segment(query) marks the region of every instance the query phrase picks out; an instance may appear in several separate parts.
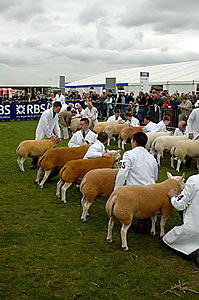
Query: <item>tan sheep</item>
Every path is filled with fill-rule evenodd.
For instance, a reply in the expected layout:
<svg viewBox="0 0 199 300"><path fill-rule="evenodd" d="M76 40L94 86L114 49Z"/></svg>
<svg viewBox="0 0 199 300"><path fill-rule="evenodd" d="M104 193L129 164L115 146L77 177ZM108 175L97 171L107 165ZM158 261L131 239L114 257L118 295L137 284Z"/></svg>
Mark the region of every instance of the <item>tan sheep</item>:
<svg viewBox="0 0 199 300"><path fill-rule="evenodd" d="M190 157L197 157L197 167L199 172L199 140L193 140L187 139L189 140L185 140L176 142L175 146L171 149L171 167L175 168L174 167L174 156L176 156L178 160L177 162L177 166L176 171L180 172L180 167L181 163L185 158L186 154L187 155Z"/></svg>
<svg viewBox="0 0 199 300"><path fill-rule="evenodd" d="M105 131L108 135L108 139L107 146L110 146L110 139L115 137L119 136L120 133L122 129L126 128L128 127L129 129L129 123L125 123L123 124L119 124L107 126L104 129L104 133Z"/></svg>
<svg viewBox="0 0 199 300"><path fill-rule="evenodd" d="M130 127L123 128L120 132L118 142L118 148L121 148L121 140L122 142L122 148L124 151L125 144L128 138L132 139L133 135L137 132L142 132L142 128L145 126L140 126L136 127L128 126Z"/></svg>
<svg viewBox="0 0 199 300"><path fill-rule="evenodd" d="M72 134L76 132L76 131L80 129L80 123L81 117L75 117L77 118L72 118L71 121L70 125L70 129L72 133Z"/></svg>
<svg viewBox="0 0 199 300"><path fill-rule="evenodd" d="M68 147L60 147L47 151L40 159L38 164L39 166L35 182L39 184L42 189L44 187L43 186L51 172L53 168L61 169L65 164L67 162L71 160L79 159L83 158L88 149L88 145L86 144L79 147L72 148ZM41 183L39 183L40 177L43 171L45 171L45 173Z"/></svg>
<svg viewBox="0 0 199 300"><path fill-rule="evenodd" d="M184 176L173 176L169 173L167 173L168 179L161 183L154 184L142 186L134 185L124 186L120 187L113 192L109 198L106 204L106 211L109 217L107 240L108 242L112 242L112 231L114 224L116 218L122 223L121 233L122 247L126 252L128 250L127 241L127 232L131 224L133 219L143 219L147 218L152 217L152 225L151 234L156 235L155 226L156 214L161 213L161 229L160 234L161 238L164 234L164 229L166 221L171 213L173 208L171 204L170 200L168 196L168 192L173 189L177 195L183 188Z"/></svg>
<svg viewBox="0 0 199 300"><path fill-rule="evenodd" d="M106 168L112 168L114 162L118 161L121 157L118 150L110 150L112 151L108 151L113 154L111 158L105 157L96 158L90 159L83 159L75 160L67 162L64 166L60 171L59 176L60 174L60 179L58 183L57 182L57 187L56 196L59 197L61 196L61 200L65 202L66 204L66 192L67 190L74 182L81 181L86 173L91 170L93 169Z"/></svg>
<svg viewBox="0 0 199 300"><path fill-rule="evenodd" d="M83 211L82 212L81 220L86 221L86 217L88 216L88 211L90 207L98 196L99 197L106 198L107 200L113 191L115 183L115 181L118 171L118 169L114 169L104 168L102 169L95 169L90 171L84 176L82 182L81 180L80 190L83 196L81 202Z"/></svg>
<svg viewBox="0 0 199 300"><path fill-rule="evenodd" d="M116 120L118 121L103 122L99 122L94 126L93 131L98 134L99 133L104 130L105 127L107 126L114 125L122 123L122 121Z"/></svg>
<svg viewBox="0 0 199 300"><path fill-rule="evenodd" d="M18 154L17 162L21 171L25 172L24 167L24 163L27 157L38 157L42 155L48 150L53 148L54 146L54 141L53 141L49 139L43 139L41 140L26 140L21 142L18 146L16 150L17 156Z"/></svg>

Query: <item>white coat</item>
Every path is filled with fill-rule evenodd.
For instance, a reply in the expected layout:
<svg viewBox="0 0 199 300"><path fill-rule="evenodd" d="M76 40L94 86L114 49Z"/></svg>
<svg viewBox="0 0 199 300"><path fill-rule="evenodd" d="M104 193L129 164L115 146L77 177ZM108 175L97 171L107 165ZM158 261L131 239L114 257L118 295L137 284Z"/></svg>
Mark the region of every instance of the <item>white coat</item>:
<svg viewBox="0 0 199 300"><path fill-rule="evenodd" d="M61 95L57 94L56 95L53 102L57 101L61 102L62 105L65 105L65 97L62 93Z"/></svg>
<svg viewBox="0 0 199 300"><path fill-rule="evenodd" d="M193 134L193 138L196 139L198 138L199 134L199 108L197 108L193 110L189 116L187 123L188 131L187 129L188 134L191 133Z"/></svg>
<svg viewBox="0 0 199 300"><path fill-rule="evenodd" d="M83 142L84 138L82 134L82 131L80 130L75 133L74 133L72 137L68 143L68 147L77 147L83 145ZM93 142L94 143L97 139L97 135L89 129L88 133L86 135L85 140L89 142Z"/></svg>
<svg viewBox="0 0 199 300"><path fill-rule="evenodd" d="M155 132L166 132L167 131L166 126L163 120L158 123L156 124L155 125L152 131Z"/></svg>
<svg viewBox="0 0 199 300"><path fill-rule="evenodd" d="M114 190L119 187L125 184L126 182L126 185L144 185L153 184L156 182L158 175L158 168L157 163L155 159L152 154L149 153L144 147L138 146L131 150L125 152L123 158L120 162L119 170L116 179Z"/></svg>
<svg viewBox="0 0 199 300"><path fill-rule="evenodd" d="M105 147L103 143L102 144L99 140L95 140L97 141L92 145L89 148L87 152L83 158L83 159L87 159L92 158L102 157L102 154L105 153Z"/></svg>
<svg viewBox="0 0 199 300"><path fill-rule="evenodd" d="M183 210L183 225L179 226L176 226L171 230L163 237L163 241L169 246L174 249L188 255L195 251L195 250L199 249L199 174L189 177L181 194L172 197L171 200L172 205L178 210L181 211Z"/></svg>
<svg viewBox="0 0 199 300"><path fill-rule="evenodd" d="M88 118L88 119L92 120L93 125L95 126L98 122L97 118L98 116L98 112L96 108L94 107L93 106L91 110L87 107L84 112L84 117Z"/></svg>
<svg viewBox="0 0 199 300"><path fill-rule="evenodd" d="M107 122L116 121L116 117L117 116L114 115L110 116L107 120ZM117 120L120 121L122 121L122 118L119 116Z"/></svg>
<svg viewBox="0 0 199 300"><path fill-rule="evenodd" d="M130 122L130 126L136 127L140 126L140 123L138 119L134 117L133 116Z"/></svg>
<svg viewBox="0 0 199 300"><path fill-rule="evenodd" d="M156 124L151 121L145 126L143 126L145 127L141 130L145 133L149 132L154 131L155 128L157 124Z"/></svg>
<svg viewBox="0 0 199 300"><path fill-rule="evenodd" d="M54 118L53 117L53 107L49 109L48 109L43 112L41 116L38 124L36 130L36 135L35 139L38 140L42 139L51 138L53 135L53 131L56 135L56 136L60 138L60 130L58 122L58 116L57 112Z"/></svg>

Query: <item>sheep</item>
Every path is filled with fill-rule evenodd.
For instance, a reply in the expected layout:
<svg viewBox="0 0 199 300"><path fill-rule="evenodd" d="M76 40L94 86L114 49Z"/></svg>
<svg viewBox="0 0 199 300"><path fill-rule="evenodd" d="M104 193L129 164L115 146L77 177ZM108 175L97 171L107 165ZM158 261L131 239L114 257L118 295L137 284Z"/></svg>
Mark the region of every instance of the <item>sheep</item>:
<svg viewBox="0 0 199 300"><path fill-rule="evenodd" d="M121 130L125 128L129 127L129 123L125 122L127 123L122 124L118 124L114 125L106 126L103 131L107 133L108 135L108 139L107 146L110 146L110 140L112 137L119 136Z"/></svg>
<svg viewBox="0 0 199 300"><path fill-rule="evenodd" d="M93 169L106 168L112 168L114 162L118 161L119 160L121 156L118 150L110 150L109 152L113 154L111 158L105 157L96 158L90 159L82 159L70 161L66 163L59 173L60 179L57 184L57 187L56 196L59 197L61 196L61 200L65 203L66 203L66 192L69 187L75 182L77 181L81 181L86 173L91 170Z"/></svg>
<svg viewBox="0 0 199 300"><path fill-rule="evenodd" d="M113 169L106 168L102 169L94 169L88 172L83 178L80 185L80 190L83 196L81 202L83 211L82 212L81 220L85 221L88 214L88 211L90 207L93 203L97 197L102 197L106 199L108 199L112 192L113 192L115 181L118 171L118 169Z"/></svg>
<svg viewBox="0 0 199 300"><path fill-rule="evenodd" d="M108 126L113 125L120 124L124 121L122 121L116 120L118 121L103 122L99 122L94 126L93 131L98 134L99 133L104 130L105 127Z"/></svg>
<svg viewBox="0 0 199 300"><path fill-rule="evenodd" d="M48 151L40 158L39 163L38 162L39 167L35 181L36 184L37 182L42 189L44 187L43 186L51 172L53 168L61 169L65 164L67 162L71 160L79 159L83 158L88 149L89 145L85 144L79 147L59 147L55 149L52 149ZM44 176L41 182L39 183L40 179L40 175L44 169L45 173Z"/></svg>
<svg viewBox="0 0 199 300"><path fill-rule="evenodd" d="M171 213L173 208L171 204L170 200L168 196L168 192L173 188L176 194L180 192L183 188L184 182L184 176L172 176L172 173L167 172L168 179L161 183L154 184L142 186L134 185L124 186L120 187L113 192L109 198L106 204L106 211L109 217L108 228L107 241L112 243L112 231L114 224L116 218L122 223L121 232L122 248L126 251L128 250L127 241L127 233L128 229L131 225L133 219L143 219L147 218L152 217L152 225L151 234L154 235L156 234L155 229L156 214L161 213L161 218L160 227L161 225L160 238L165 234L164 229L166 221Z"/></svg>
<svg viewBox="0 0 199 300"><path fill-rule="evenodd" d="M22 172L25 172L24 167L24 163L27 157L27 156L32 157L38 157L42 155L48 150L53 148L54 146L54 141L53 141L50 139L44 139L40 140L25 140L21 142L18 146L16 150L16 154L18 155L17 162L19 167Z"/></svg>
<svg viewBox="0 0 199 300"><path fill-rule="evenodd" d="M167 136L172 136L173 134L173 132L171 131L168 131L164 132L150 132L146 133L146 134L148 138L147 143L145 147L148 150L151 146L151 145L153 142L157 137L166 135Z"/></svg>
<svg viewBox="0 0 199 300"><path fill-rule="evenodd" d="M80 122L81 118L79 117L75 117L77 118L72 118L71 120L70 127L70 131L73 133L71 134L75 133L79 128L80 130Z"/></svg>
<svg viewBox="0 0 199 300"><path fill-rule="evenodd" d="M160 158L163 157L163 152L164 150L168 150L170 151L172 147L176 144L176 142L180 140L184 140L188 139L187 136L159 136L153 141L152 146L152 153L154 156L155 152L159 153L157 155L157 162L160 167Z"/></svg>
<svg viewBox="0 0 199 300"><path fill-rule="evenodd" d="M125 144L128 138L132 139L133 135L137 132L141 132L143 127L145 126L140 126L136 127L128 126L130 127L123 128L120 132L118 142L118 148L120 148L121 146L121 140L123 140L122 142L122 150L124 150Z"/></svg>
<svg viewBox="0 0 199 300"><path fill-rule="evenodd" d="M180 172L180 167L181 163L185 158L186 154L187 155L190 157L197 157L197 167L199 172L199 140L191 140L189 139L185 141L180 141L176 142L175 146L171 148L171 167L174 168L174 156L176 156L178 158L176 171Z"/></svg>

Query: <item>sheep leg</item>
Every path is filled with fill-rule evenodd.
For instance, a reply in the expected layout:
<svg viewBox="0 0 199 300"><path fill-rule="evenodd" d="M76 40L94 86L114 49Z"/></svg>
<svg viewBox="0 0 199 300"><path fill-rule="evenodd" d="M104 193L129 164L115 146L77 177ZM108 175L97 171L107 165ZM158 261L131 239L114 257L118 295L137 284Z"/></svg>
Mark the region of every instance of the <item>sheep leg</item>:
<svg viewBox="0 0 199 300"><path fill-rule="evenodd" d="M157 161L159 167L160 165L160 160L162 155L163 158L163 152L158 152L157 157Z"/></svg>
<svg viewBox="0 0 199 300"><path fill-rule="evenodd" d="M176 171L179 172L180 172L181 159L180 161L178 158Z"/></svg>
<svg viewBox="0 0 199 300"><path fill-rule="evenodd" d="M108 138L107 146L110 146L110 138Z"/></svg>
<svg viewBox="0 0 199 300"><path fill-rule="evenodd" d="M39 185L42 189L43 187L43 186L51 172L51 170L47 171L46 170L43 178L41 182L40 184L39 182Z"/></svg>
<svg viewBox="0 0 199 300"><path fill-rule="evenodd" d="M39 183L39 181L41 174L43 170L40 166L37 172L37 175L35 181L35 183Z"/></svg>
<svg viewBox="0 0 199 300"><path fill-rule="evenodd" d="M114 225L115 221L113 216L111 216L108 223L108 229L107 238L107 242L111 243L112 241L112 232Z"/></svg>
<svg viewBox="0 0 199 300"><path fill-rule="evenodd" d="M81 203L83 209L84 204L86 201L85 202L85 197L83 196L81 200Z"/></svg>
<svg viewBox="0 0 199 300"><path fill-rule="evenodd" d="M20 157L22 158L18 158L17 162L18 162L19 167L22 172L25 172L23 162L24 164L24 162L26 158Z"/></svg>
<svg viewBox="0 0 199 300"><path fill-rule="evenodd" d="M121 139L119 137L118 142L118 148L122 147L121 146Z"/></svg>
<svg viewBox="0 0 199 300"><path fill-rule="evenodd" d="M61 189L61 201L64 201L62 202L67 203L66 198L66 192L68 188L72 185L72 183L66 182L65 182Z"/></svg>
<svg viewBox="0 0 199 300"><path fill-rule="evenodd" d="M122 248L124 251L128 251L127 240L127 232L129 228L131 225L131 223L127 225L123 224L122 223L121 232Z"/></svg>
<svg viewBox="0 0 199 300"><path fill-rule="evenodd" d="M151 231L151 235L156 235L156 231L155 227L157 220L157 215L155 215L151 217L152 225Z"/></svg>
<svg viewBox="0 0 199 300"><path fill-rule="evenodd" d="M92 204L92 202L88 202L86 200L83 206L83 210L82 214L81 219L82 220L85 222L86 221L86 217L89 215L88 212L89 209Z"/></svg>
<svg viewBox="0 0 199 300"><path fill-rule="evenodd" d="M122 150L124 150L125 146L125 141L123 139L122 144Z"/></svg>
<svg viewBox="0 0 199 300"><path fill-rule="evenodd" d="M61 186L62 186L64 182L60 177L60 179L57 184L57 185L56 195L59 199L61 195Z"/></svg>
<svg viewBox="0 0 199 300"><path fill-rule="evenodd" d="M162 214L160 224L160 237L163 237L165 233L165 229L164 231L165 228L165 225L168 218L167 216L165 219L165 216L164 218Z"/></svg>
<svg viewBox="0 0 199 300"><path fill-rule="evenodd" d="M171 156L171 168L174 168L174 156Z"/></svg>

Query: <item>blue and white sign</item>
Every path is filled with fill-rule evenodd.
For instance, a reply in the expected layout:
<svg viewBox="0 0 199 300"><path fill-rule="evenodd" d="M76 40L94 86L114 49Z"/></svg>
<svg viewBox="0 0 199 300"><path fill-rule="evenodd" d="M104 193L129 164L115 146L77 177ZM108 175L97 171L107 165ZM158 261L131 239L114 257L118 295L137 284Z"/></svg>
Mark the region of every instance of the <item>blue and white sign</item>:
<svg viewBox="0 0 199 300"><path fill-rule="evenodd" d="M142 91L144 93L149 93L150 89L149 84L149 72L140 72L140 91Z"/></svg>
<svg viewBox="0 0 199 300"><path fill-rule="evenodd" d="M0 120L8 120L27 119L36 119L40 117L43 112L47 107L48 102L43 102L39 103L0 103ZM84 109L84 101L80 101L78 102L72 102L73 105L75 109L76 108L79 102L81 104ZM65 103L67 104L72 103L70 102L69 101Z"/></svg>

